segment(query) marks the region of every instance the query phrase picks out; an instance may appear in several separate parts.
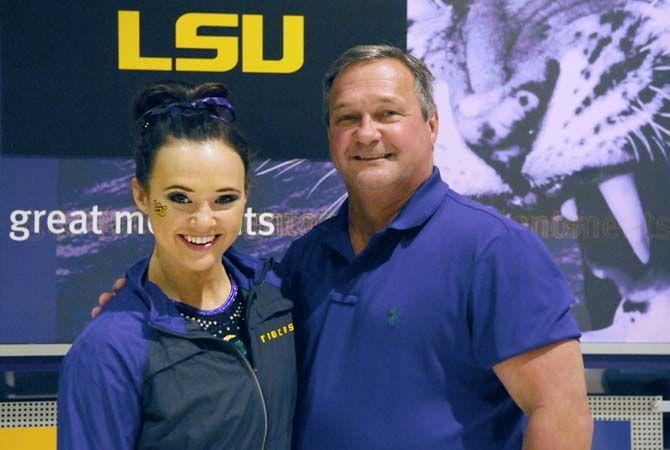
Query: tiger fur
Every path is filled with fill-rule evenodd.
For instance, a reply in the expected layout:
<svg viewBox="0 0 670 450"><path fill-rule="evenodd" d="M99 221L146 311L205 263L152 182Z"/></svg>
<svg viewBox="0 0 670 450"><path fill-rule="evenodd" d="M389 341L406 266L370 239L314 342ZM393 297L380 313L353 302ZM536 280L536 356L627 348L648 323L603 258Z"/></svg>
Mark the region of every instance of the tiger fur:
<svg viewBox="0 0 670 450"><path fill-rule="evenodd" d="M424 0L408 2L408 48L426 62L438 79L436 90L442 124L434 161L447 181L457 190L512 210L560 210L567 221L578 222L588 217L612 224L612 236L576 236L585 264L584 295L587 308L606 312L593 320L585 340L599 341L660 342L670 339L670 275L670 163L670 3L666 0L494 0L448 1Z"/></svg>

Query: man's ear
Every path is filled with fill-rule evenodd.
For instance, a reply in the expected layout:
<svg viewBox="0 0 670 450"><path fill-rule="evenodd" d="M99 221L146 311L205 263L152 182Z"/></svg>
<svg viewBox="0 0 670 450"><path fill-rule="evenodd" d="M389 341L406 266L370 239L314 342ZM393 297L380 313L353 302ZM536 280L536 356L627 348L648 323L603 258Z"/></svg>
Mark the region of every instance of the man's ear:
<svg viewBox="0 0 670 450"><path fill-rule="evenodd" d="M150 210L149 203L149 197L146 191L135 177L132 177L131 183L134 201L139 210L148 215Z"/></svg>
<svg viewBox="0 0 670 450"><path fill-rule="evenodd" d="M438 134L439 126L439 118L437 108L431 115L428 119L428 124L431 134L431 139L434 146L436 142Z"/></svg>

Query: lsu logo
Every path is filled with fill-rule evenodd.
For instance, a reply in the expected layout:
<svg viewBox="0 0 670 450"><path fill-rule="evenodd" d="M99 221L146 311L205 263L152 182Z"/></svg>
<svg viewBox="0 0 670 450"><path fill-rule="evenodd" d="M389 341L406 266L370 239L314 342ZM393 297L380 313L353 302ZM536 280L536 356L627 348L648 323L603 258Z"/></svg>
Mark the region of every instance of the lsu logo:
<svg viewBox="0 0 670 450"><path fill-rule="evenodd" d="M175 45L177 49L204 49L217 51L214 58L181 58L141 56L140 19L140 11L120 10L118 14L118 69L123 70L180 71L225 72L237 67L239 60L238 39L241 40L242 58L242 71L250 73L292 73L300 69L304 62L304 16L283 16L283 49L282 58L277 60L264 60L263 49L263 15L241 14L241 37L233 36L215 36L198 34L199 27L222 27L235 28L240 26L240 15L224 13L186 13L178 18L175 25Z"/></svg>

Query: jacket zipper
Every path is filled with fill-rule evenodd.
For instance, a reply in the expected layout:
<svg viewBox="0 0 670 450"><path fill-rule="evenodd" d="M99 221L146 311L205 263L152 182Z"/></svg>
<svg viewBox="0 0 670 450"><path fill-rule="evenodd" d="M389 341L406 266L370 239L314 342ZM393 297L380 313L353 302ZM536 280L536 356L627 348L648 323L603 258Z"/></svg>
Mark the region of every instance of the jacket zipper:
<svg viewBox="0 0 670 450"><path fill-rule="evenodd" d="M261 398L262 402L265 423L264 431L264 435L261 450L265 450L266 443L269 425L268 422L268 416L266 404L258 378L253 368L247 359L235 346L235 349L244 361L249 371L250 371L257 386L258 392ZM250 339L250 346L249 351L251 351L251 347L252 345L251 340L254 334L251 331L249 324L249 315L252 305L256 299L255 283L251 283L253 284L247 297L247 301L245 319L245 326ZM261 280L265 279L266 274L272 265L274 259L270 257L270 260L264 263L260 278Z"/></svg>
<svg viewBox="0 0 670 450"><path fill-rule="evenodd" d="M263 408L264 422L264 433L261 450L265 450L267 436L268 432L268 418L267 409L263 393L257 376L253 368L245 356L236 348L235 349L244 361L246 366L250 372L256 384Z"/></svg>
<svg viewBox="0 0 670 450"><path fill-rule="evenodd" d="M223 344L229 346L238 355L240 359L244 361L244 364L254 381L260 398L263 411L264 425L264 432L261 449L259 450L265 450L266 443L269 425L268 420L267 408L266 405L260 382L253 368L245 356L233 345L216 338L208 336L204 336L190 337L187 335L180 334L156 324L152 324L152 327L158 329L167 334L187 339L202 339L215 341L219 345Z"/></svg>
<svg viewBox="0 0 670 450"><path fill-rule="evenodd" d="M212 340L218 343L226 343L223 345L229 345L244 362L244 364L251 375L256 385L257 390L260 397L263 410L264 424L264 432L261 449L259 450L265 450L269 426L267 408L261 386L258 378L253 368L248 360L240 351L237 347L224 341L208 336L201 336L196 339L203 339ZM254 288L252 287L247 298L247 308L245 320L248 333L252 335L249 325L249 313L251 309L251 305L256 296ZM154 327L169 334L188 339L189 337L155 324L150 324ZM260 279L264 279L271 266L274 259L272 258L267 262L265 262Z"/></svg>

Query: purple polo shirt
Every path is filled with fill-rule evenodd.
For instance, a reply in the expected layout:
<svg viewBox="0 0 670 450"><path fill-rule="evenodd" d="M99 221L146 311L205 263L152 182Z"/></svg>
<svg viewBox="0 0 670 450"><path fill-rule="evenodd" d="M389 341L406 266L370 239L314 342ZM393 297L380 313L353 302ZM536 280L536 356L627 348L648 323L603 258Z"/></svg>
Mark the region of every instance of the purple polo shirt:
<svg viewBox="0 0 670 450"><path fill-rule="evenodd" d="M579 331L569 311L573 295L540 239L526 228L450 190L435 168L432 175L417 191L388 227L375 235L363 252L355 257L349 240L347 204L338 213L292 244L279 268L285 294L296 301L295 321L299 369L299 390L294 435L294 448L300 450L521 449L524 417L493 372L492 366L508 358L560 340L579 337Z"/></svg>

